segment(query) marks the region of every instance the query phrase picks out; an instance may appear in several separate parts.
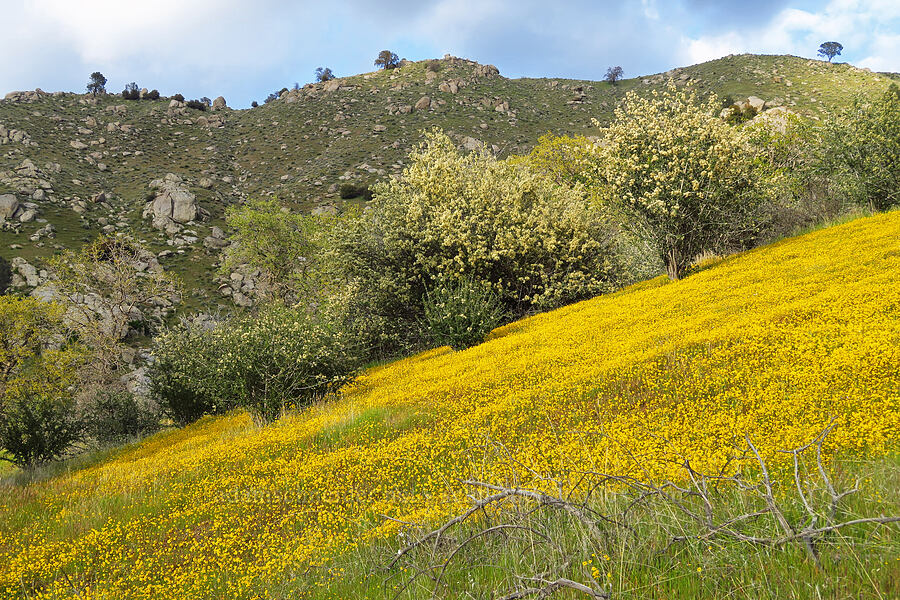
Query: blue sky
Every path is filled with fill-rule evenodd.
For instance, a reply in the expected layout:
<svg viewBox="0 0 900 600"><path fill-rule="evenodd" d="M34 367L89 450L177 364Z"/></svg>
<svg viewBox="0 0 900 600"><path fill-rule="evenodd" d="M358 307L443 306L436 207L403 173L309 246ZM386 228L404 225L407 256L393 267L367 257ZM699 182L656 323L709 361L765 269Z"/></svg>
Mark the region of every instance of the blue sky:
<svg viewBox="0 0 900 600"><path fill-rule="evenodd" d="M0 94L25 89L83 91L89 74L97 69L107 76L109 91L119 91L131 80L167 95L179 92L190 98L225 96L230 106L243 107L277 89L311 81L316 66L329 66L338 76L370 71L377 52L386 48L414 61L449 54L496 65L505 76L602 78L608 66L621 65L628 76L646 75L739 52L790 54L813 57L820 42L834 40L843 43L846 51L838 59L875 70L900 71L900 0L823 0L819 2L766 0L636 0L629 2L598 0L381 0L333 0L329 2L261 0L0 0L4 33L0 37Z"/></svg>

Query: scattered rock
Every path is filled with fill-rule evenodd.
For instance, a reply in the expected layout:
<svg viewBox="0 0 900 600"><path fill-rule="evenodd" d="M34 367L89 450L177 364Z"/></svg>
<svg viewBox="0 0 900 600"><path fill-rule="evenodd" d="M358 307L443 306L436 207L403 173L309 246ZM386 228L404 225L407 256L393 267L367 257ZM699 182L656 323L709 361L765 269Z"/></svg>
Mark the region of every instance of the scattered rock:
<svg viewBox="0 0 900 600"><path fill-rule="evenodd" d="M13 194L4 194L0 196L0 221L13 219L20 207L18 199Z"/></svg>
<svg viewBox="0 0 900 600"><path fill-rule="evenodd" d="M143 212L144 217L151 217L153 227L173 234L180 230L180 226L204 215L198 204L195 195L188 190L179 176L169 173L164 178L155 180L150 183L149 188L157 190L155 198L148 203Z"/></svg>
<svg viewBox="0 0 900 600"><path fill-rule="evenodd" d="M431 99L427 96L423 96L418 100L414 106L415 110L426 110L430 108L431 104Z"/></svg>
<svg viewBox="0 0 900 600"><path fill-rule="evenodd" d="M212 111L218 111L227 108L225 99L223 96L219 96L213 101L212 106Z"/></svg>

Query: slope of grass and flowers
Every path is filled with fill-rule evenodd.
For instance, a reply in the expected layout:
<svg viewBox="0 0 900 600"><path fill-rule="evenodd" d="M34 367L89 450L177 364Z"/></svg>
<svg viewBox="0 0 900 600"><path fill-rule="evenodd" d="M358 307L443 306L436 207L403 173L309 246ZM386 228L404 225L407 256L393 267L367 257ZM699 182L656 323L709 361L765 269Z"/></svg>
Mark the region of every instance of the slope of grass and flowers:
<svg viewBox="0 0 900 600"><path fill-rule="evenodd" d="M883 476L862 481L860 494L876 503L875 512L898 513L896 482L896 453L900 444L900 214L895 210L732 256L676 282L661 278L509 324L495 331L485 343L458 353L442 347L368 371L329 402L316 404L259 429L244 412L206 419L117 451L99 463L20 486L4 485L0 507L0 596L30 598L258 598L350 593L392 596L394 589L380 585L391 573L371 573L342 559L385 548L385 565L412 523L436 523L467 505L463 479L545 488L547 476L577 495L580 472L597 471L660 480L682 478L684 457L698 470L714 472L735 455L746 434L753 441L777 478L787 474L791 456L776 451L806 443L834 420L825 458L846 457ZM746 554L759 560L721 570L711 584L676 589L717 598L716 580L744 581L744 598L793 593L778 582L809 577L835 597L887 597L899 590L896 563L900 538L889 526L862 536L872 547L815 569L790 549ZM676 566L701 581L703 567L674 552L670 566L656 570L658 597L677 597L667 586ZM614 571L590 552L578 563ZM619 565L620 590L631 589L626 566ZM839 563L840 581L828 580L829 565ZM431 594L408 588L407 597Z"/></svg>

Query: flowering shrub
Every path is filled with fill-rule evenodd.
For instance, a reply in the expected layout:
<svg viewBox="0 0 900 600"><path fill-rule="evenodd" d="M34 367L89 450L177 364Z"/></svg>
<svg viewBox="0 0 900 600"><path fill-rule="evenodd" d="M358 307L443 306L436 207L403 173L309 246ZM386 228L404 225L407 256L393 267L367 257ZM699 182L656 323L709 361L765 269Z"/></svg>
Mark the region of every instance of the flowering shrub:
<svg viewBox="0 0 900 600"><path fill-rule="evenodd" d="M622 270L617 254L615 231L607 225L580 190L564 187L522 165L515 165L484 154L461 154L447 135L435 130L426 134L426 142L410 156L411 164L400 179L378 184L370 209L336 229L328 260L336 280L344 282L351 304L366 308L360 312L393 323L399 330L394 337L417 338L425 291L442 277L470 277L491 287L510 314L522 314L532 309L544 309L613 290L621 284Z"/></svg>
<svg viewBox="0 0 900 600"><path fill-rule="evenodd" d="M165 413L177 423L183 425L194 421L206 414L217 414L235 407L220 392L221 382L217 379L216 368L223 349L211 329L189 322L185 322L162 332L153 339L153 360L148 369L151 393L159 402Z"/></svg>
<svg viewBox="0 0 900 600"><path fill-rule="evenodd" d="M304 406L334 392L351 380L355 366L355 349L339 328L322 319L313 317L302 311L278 306L268 306L255 315L237 320L213 331L212 336L219 353L215 363L215 378L220 382L219 391L229 403L246 408L258 423L273 422L287 410Z"/></svg>
<svg viewBox="0 0 900 600"><path fill-rule="evenodd" d="M435 289L426 293L424 304L425 319L432 339L440 345L448 345L455 350L465 349L483 342L486 335L501 323L503 310L493 290L485 284L465 277L454 281L441 281Z"/></svg>
<svg viewBox="0 0 900 600"><path fill-rule="evenodd" d="M605 129L602 159L599 163L600 175L610 202L620 202L631 216L623 222L651 240L673 280L679 278L697 254L742 244L758 230L759 184L760 174L756 168L752 148L742 130L728 125L718 117L718 103L714 97L702 104L694 93L681 90L671 83L666 91L644 98L631 91L615 113L616 119Z"/></svg>

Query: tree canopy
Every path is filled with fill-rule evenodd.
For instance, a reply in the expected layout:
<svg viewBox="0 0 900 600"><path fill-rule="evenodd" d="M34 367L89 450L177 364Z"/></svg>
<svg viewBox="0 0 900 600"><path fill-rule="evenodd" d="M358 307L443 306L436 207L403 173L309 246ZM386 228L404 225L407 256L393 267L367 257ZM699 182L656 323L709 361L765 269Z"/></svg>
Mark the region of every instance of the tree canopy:
<svg viewBox="0 0 900 600"><path fill-rule="evenodd" d="M842 44L833 41L829 41L821 44L817 54L827 58L830 63L834 56L840 55L843 49Z"/></svg>
<svg viewBox="0 0 900 600"><path fill-rule="evenodd" d="M374 62L374 65L386 70L396 68L399 63L399 59L398 55L389 50L382 50Z"/></svg>

